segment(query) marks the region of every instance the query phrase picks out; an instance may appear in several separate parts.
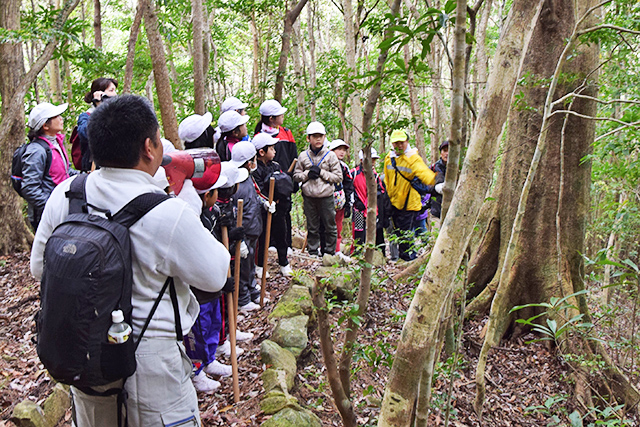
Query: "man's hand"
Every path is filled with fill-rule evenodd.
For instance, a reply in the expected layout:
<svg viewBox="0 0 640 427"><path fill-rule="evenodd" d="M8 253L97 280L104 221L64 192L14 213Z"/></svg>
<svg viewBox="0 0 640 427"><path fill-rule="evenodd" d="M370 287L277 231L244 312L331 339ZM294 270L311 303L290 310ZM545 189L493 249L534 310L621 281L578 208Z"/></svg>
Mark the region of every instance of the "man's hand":
<svg viewBox="0 0 640 427"><path fill-rule="evenodd" d="M310 180L314 180L320 177L320 167L316 165L312 165L308 172L308 177Z"/></svg>
<svg viewBox="0 0 640 427"><path fill-rule="evenodd" d="M442 194L445 183L444 182L442 183L436 184L434 189L437 193Z"/></svg>

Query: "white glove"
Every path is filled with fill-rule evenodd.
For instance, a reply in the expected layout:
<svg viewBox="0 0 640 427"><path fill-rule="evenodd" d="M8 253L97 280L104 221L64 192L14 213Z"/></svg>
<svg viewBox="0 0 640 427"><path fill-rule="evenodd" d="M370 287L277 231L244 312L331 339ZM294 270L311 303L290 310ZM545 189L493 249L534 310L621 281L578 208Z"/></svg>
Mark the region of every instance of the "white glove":
<svg viewBox="0 0 640 427"><path fill-rule="evenodd" d="M196 215L200 216L202 211L203 201L197 193L195 189L191 180L185 180L182 188L180 192L177 196L177 198L182 200L188 204L191 209L196 213Z"/></svg>
<svg viewBox="0 0 640 427"><path fill-rule="evenodd" d="M445 184L444 182L435 185L435 191L440 194L442 194L443 188Z"/></svg>
<svg viewBox="0 0 640 427"><path fill-rule="evenodd" d="M265 200L263 205L265 209L266 210L270 213L272 214L275 213L276 209L276 203L272 201L271 203Z"/></svg>
<svg viewBox="0 0 640 427"><path fill-rule="evenodd" d="M240 254L241 258L246 259L249 253L249 250L245 242L243 241L241 241L240 246Z"/></svg>

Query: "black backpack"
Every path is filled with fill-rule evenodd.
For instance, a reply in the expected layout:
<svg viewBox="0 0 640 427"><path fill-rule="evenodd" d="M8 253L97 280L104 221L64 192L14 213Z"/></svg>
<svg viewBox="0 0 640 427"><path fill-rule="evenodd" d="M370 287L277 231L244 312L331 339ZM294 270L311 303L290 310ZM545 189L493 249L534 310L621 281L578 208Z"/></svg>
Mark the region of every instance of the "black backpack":
<svg viewBox="0 0 640 427"><path fill-rule="evenodd" d="M37 318L37 350L39 358L56 381L75 386L86 393L94 395L111 395L120 393L122 389L111 389L103 393L94 393L90 387L103 385L132 375L136 370L135 351L165 291L168 286L176 317L176 331L178 339L182 339L173 278L168 278L149 315L136 343L132 338L121 344L108 344L107 333L112 324L111 313L116 309L122 310L126 322L132 326L132 275L129 227L170 196L157 193L143 194L135 198L114 215L94 207L90 207L106 214L107 218L88 213L85 190L87 174L80 174L73 180L66 195L69 199L69 214L65 221L57 226L47 241L44 252L44 266L40 290L41 308Z"/></svg>
<svg viewBox="0 0 640 427"><path fill-rule="evenodd" d="M11 178L12 185L15 191L22 197L22 185L23 175L22 170L23 166L22 162L22 158L27 148L30 143L36 143L42 146L46 152L46 161L43 176L46 176L49 172L52 161L52 152L47 142L39 138L36 138L32 141L26 142L21 145L14 151L12 159Z"/></svg>

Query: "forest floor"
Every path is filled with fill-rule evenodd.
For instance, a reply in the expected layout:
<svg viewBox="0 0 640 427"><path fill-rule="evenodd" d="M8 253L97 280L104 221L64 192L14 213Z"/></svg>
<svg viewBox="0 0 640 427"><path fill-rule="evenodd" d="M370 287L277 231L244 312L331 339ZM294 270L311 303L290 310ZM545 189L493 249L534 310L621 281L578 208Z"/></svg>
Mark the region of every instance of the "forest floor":
<svg viewBox="0 0 640 427"><path fill-rule="evenodd" d="M566 368L558 356L541 343L525 343L535 337L530 335L504 342L490 353L487 370L487 396L483 426L528 426L569 425L567 415L577 408ZM42 404L52 386L52 381L38 359L33 341L35 330L34 316L38 308L38 283L30 276L28 253L0 258L0 397L0 427L14 425L10 420L13 407L25 398ZM352 383L354 402L360 425L375 425L384 388L403 321L418 279L397 284L387 277L403 268L403 264L388 263L373 285L368 313L362 327L353 365L355 373ZM260 411L259 402L263 392L260 374L266 368L260 362L260 343L270 337L272 327L266 318L289 283L272 266L268 283L271 299L264 308L240 322L239 329L255 333L252 342L239 344L246 350L239 358L241 402L234 406L231 378L222 379L222 387L211 395L199 394L201 414L204 426L257 426L269 417ZM449 426L481 426L472 408L475 392L475 368L482 343L481 333L487 318L471 321L465 325L460 359L455 370ZM342 424L332 399L319 347L317 329L310 333L309 345L299 363L296 384L292 392L302 404L319 416L325 426L338 426ZM444 425L452 362L443 358L438 366L433 391L433 408L429 426ZM302 256L297 252L290 260L293 268L313 272L321 263ZM58 426L70 426L71 415L68 411ZM339 310L335 308L331 313L338 331ZM560 423L555 424L554 417L559 417Z"/></svg>

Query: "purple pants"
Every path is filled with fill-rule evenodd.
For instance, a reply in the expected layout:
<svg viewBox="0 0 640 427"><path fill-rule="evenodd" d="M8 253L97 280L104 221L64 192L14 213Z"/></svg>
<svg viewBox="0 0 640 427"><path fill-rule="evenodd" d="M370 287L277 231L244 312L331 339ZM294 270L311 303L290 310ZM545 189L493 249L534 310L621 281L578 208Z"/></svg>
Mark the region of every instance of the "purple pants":
<svg viewBox="0 0 640 427"><path fill-rule="evenodd" d="M201 360L202 364L197 370L196 374L204 367L215 360L215 353L219 343L222 320L220 309L219 298L214 299L216 300L200 305L200 313L189 333L185 336L184 341L187 354L193 362Z"/></svg>

